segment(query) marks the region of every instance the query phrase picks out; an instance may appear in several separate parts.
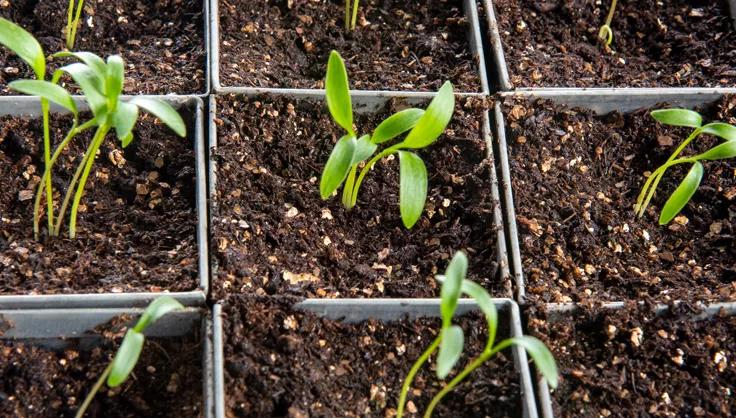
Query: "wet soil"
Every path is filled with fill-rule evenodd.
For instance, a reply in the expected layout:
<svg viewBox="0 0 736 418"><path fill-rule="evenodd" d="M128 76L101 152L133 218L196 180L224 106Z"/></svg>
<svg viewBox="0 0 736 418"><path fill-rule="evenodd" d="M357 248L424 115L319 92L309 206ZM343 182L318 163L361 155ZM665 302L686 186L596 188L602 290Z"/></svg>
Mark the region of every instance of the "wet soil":
<svg viewBox="0 0 736 418"><path fill-rule="evenodd" d="M690 297L706 300L732 300L736 295L736 257L734 241L736 224L736 181L734 160L704 162L705 174L699 189L679 217L667 226L658 226L659 210L689 169L681 166L667 171L649 208L642 218L636 218L633 207L645 180L644 174L659 167L690 132L688 128L673 128L658 124L645 110L624 115L617 113L597 117L590 112L558 106L550 102L507 99L505 109L512 181L527 294L534 299L549 302L565 302L583 300L636 300L651 296L661 301ZM705 121L736 122L736 97L728 96L702 111ZM692 155L716 144L716 139L703 135L684 151L682 155Z"/></svg>
<svg viewBox="0 0 736 418"><path fill-rule="evenodd" d="M494 0L494 5L512 86L518 87L736 87L736 35L727 0L701 0L643 1L619 0L612 24L614 39L611 49L604 48L597 39L599 27L605 22L610 1L586 0Z"/></svg>
<svg viewBox="0 0 736 418"><path fill-rule="evenodd" d="M345 60L352 88L360 90L405 90L436 91L445 80L451 80L457 91L477 92L481 89L477 58L471 50L468 35L470 25L460 0L435 0L423 2L408 2L392 0L372 0L360 2L357 30L347 33L344 28L344 2L336 0L309 1L273 0L259 1L232 0L220 2L220 82L226 86L298 88L321 88L330 51L337 50Z"/></svg>
<svg viewBox="0 0 736 418"><path fill-rule="evenodd" d="M6 117L0 119L0 178L4 179L0 197L0 294L44 294L90 292L149 292L194 290L198 282L196 229L194 152L192 139L180 138L148 115L142 114L134 131L135 141L123 150L113 134L108 134L91 172L80 207L76 239L68 239L68 212L62 230L62 237L48 238L46 216L41 219L41 241L33 238L33 203L37 185L43 173L41 119ZM55 208L57 214L68 184L92 136L89 131L77 137L56 163L53 180ZM70 118L52 116L52 136L57 140L64 136L70 125ZM193 131L193 115L184 110L183 117L188 121L188 133ZM47 205L42 199L43 214Z"/></svg>
<svg viewBox="0 0 736 418"><path fill-rule="evenodd" d="M191 94L204 93L205 85L206 52L204 38L203 4L201 0L157 0L151 1L119 0L112 2L86 1L76 40L75 50L92 52L104 57L114 54L121 54L126 63L126 76L124 92L128 94ZM63 50L65 46L65 31L69 0L13 0L0 5L0 15L23 27L38 39L47 55ZM34 78L32 71L22 60L4 48L0 49L0 94L17 94L8 90L6 84L18 78ZM50 68L55 68L68 62L56 59L50 62Z"/></svg>
<svg viewBox="0 0 736 418"><path fill-rule="evenodd" d="M342 134L321 103L283 99L250 99L228 96L218 101L217 120L219 146L213 158L218 167L216 194L212 225L212 246L220 267L214 283L216 299L230 293L279 294L290 293L315 297L436 297L440 291L434 275L444 270L448 259L458 250L464 249L470 257L469 278L483 285L496 296L509 296L511 291L509 279L499 278L496 251L496 230L491 217L497 204L491 197L491 167L482 133L482 111L473 108L484 104L470 99L459 103L447 131L431 146L419 151L429 173L428 199L424 213L412 230L406 230L401 222L398 204L398 161L389 157L378 163L363 182L356 207L348 212L341 205L339 196L322 202L319 192L319 176L335 142ZM356 122L360 132L370 132L385 117L404 106L395 102L376 114L358 116Z"/></svg>
<svg viewBox="0 0 736 418"><path fill-rule="evenodd" d="M353 325L319 318L290 308L296 300L291 298L253 297L232 296L225 302L224 311L226 408L230 417L298 417L311 416L334 417L376 417L393 416L403 380L412 364L436 336L440 323L439 319L402 320L391 322L365 321ZM507 350L477 370L441 403L433 416L454 418L460 410L463 417L521 417L520 391L518 376L515 372L511 353ZM408 416L420 416L433 395L442 387L433 372L434 355L417 376L409 397ZM459 361L463 365L482 350L486 337L482 319L474 314L455 321L465 329L466 356ZM502 338L505 329L499 329Z"/></svg>

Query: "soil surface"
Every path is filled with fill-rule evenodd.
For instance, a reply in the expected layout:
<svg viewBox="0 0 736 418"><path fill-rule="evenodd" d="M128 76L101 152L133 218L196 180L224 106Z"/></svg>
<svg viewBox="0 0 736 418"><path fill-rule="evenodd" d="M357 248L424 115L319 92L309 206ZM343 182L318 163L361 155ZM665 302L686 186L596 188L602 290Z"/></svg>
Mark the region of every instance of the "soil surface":
<svg viewBox="0 0 736 418"><path fill-rule="evenodd" d="M333 417L377 417L394 416L401 386L410 367L436 336L440 325L439 319L402 320L388 323L370 320L356 324L345 324L320 318L289 308L296 300L291 298L251 297L233 296L226 301L224 311L226 408L232 417L299 417L310 416ZM477 370L439 405L433 417L456 417L460 410L463 417L502 417L521 416L520 390L511 352L507 350ZM442 387L433 371L435 355L416 377L410 395L407 416L421 416L430 399ZM482 319L475 314L455 321L465 329L465 354L459 363L463 367L482 350L487 337ZM504 327L499 327L499 338L504 338Z"/></svg>
<svg viewBox="0 0 736 418"><path fill-rule="evenodd" d="M189 94L204 93L205 85L206 52L204 38L203 5L201 0L118 0L113 2L103 1L86 1L80 22L74 50L92 52L104 57L115 54L121 54L126 63L126 76L124 92L128 94ZM69 0L13 0L0 2L0 15L23 27L39 40L46 54L50 55L65 48L65 30ZM29 67L7 49L0 47L0 94L18 94L9 91L6 85L10 81L21 78L35 78ZM70 60L56 60L50 61L49 75L51 70Z"/></svg>
<svg viewBox="0 0 736 418"><path fill-rule="evenodd" d="M573 300L633 300L651 296L663 301L691 296L708 300L732 300L736 295L736 257L734 235L736 224L736 181L734 160L704 162L705 174L699 189L681 214L669 226L658 226L659 210L689 169L681 166L667 171L649 208L642 219L635 216L633 207L645 180L644 173L653 171L667 160L676 147L691 131L686 128L672 128L658 123L644 111L623 115L617 113L601 116L540 101L532 103L521 99L508 99L505 105L511 171L527 294L536 299L550 302L565 302ZM705 121L736 122L736 97L730 96L702 111ZM681 154L692 155L718 143L713 137L702 136Z"/></svg>
<svg viewBox="0 0 736 418"><path fill-rule="evenodd" d="M461 0L437 0L418 2L408 2L392 0L376 0L360 1L357 29L347 34L344 27L344 0L315 1L271 0L257 1L231 0L220 2L220 76L222 85L229 86L300 88L322 88L328 57L331 50L337 50L345 60L352 88L360 90L405 90L436 91L445 80L451 80L457 91L479 92L481 88L477 59L471 51L468 35L470 24L464 13Z"/></svg>
<svg viewBox="0 0 736 418"><path fill-rule="evenodd" d="M42 198L43 217L40 222L42 236L40 242L33 239L33 205L36 187L43 173L41 119L0 118L0 178L4 179L0 197L0 294L39 294L84 292L183 291L196 289L198 273L197 261L194 154L192 140L179 137L150 116L142 113L134 132L135 139L124 151L113 134L108 134L90 174L77 223L77 239L68 239L68 212L65 218L61 237L49 238L47 234L46 205ZM76 137L54 167L53 187L57 214L72 175L91 140L92 131ZM61 139L70 126L70 118L52 115L52 136ZM193 115L183 111L184 120L193 120ZM190 121L187 132L194 130Z"/></svg>
<svg viewBox="0 0 736 418"><path fill-rule="evenodd" d="M589 0L494 0L494 5L512 86L522 87L736 87L736 36L727 0L620 0L611 25L615 38L610 49L598 42L598 30L605 21L611 1Z"/></svg>
<svg viewBox="0 0 736 418"><path fill-rule="evenodd" d="M531 333L545 341L555 356L562 376L560 385L551 395L555 417L639 416L656 417L674 416L683 417L729 417L736 408L736 400L732 395L736 388L736 341L733 337L736 333L736 317L718 317L697 322L690 321L696 310L683 304L671 312L656 318L651 307L631 306L619 311L613 311L590 307L585 307L573 314L566 314L561 320L553 321L551 315L532 311L529 326Z"/></svg>
<svg viewBox="0 0 736 418"><path fill-rule="evenodd" d="M6 341L0 343L0 384L0 412L3 416L26 417L73 417L96 381L112 359L121 339L114 343L106 340L101 346L88 350L83 350L76 346L76 340L71 340L68 347L59 352L26 343ZM112 390L104 384L87 410L86 417L203 417L201 353L201 342L191 337L184 339L147 339L138 363L127 382Z"/></svg>
<svg viewBox="0 0 736 418"><path fill-rule="evenodd" d="M486 157L486 145L481 134L482 112L473 108L484 104L472 99L459 103L447 131L431 146L418 152L427 166L429 178L428 198L424 213L412 230L407 230L401 222L398 204L399 178L397 158L382 159L366 177L361 188L357 205L350 213L342 207L339 196L323 201L318 193L321 171L337 139L343 135L322 104L286 99L247 100L230 96L218 101L217 118L219 146L213 158L218 165L216 196L212 226L213 244L220 270L214 284L216 297L221 298L226 293L293 293L315 297L436 297L440 288L433 275L443 271L449 258L458 250L466 250L470 260L469 278L483 285L496 296L510 296L510 281L499 279L497 271L496 232L492 217L496 203L491 198L491 163ZM359 132L371 132L385 116L403 104L396 102L374 115L358 115L356 122Z"/></svg>

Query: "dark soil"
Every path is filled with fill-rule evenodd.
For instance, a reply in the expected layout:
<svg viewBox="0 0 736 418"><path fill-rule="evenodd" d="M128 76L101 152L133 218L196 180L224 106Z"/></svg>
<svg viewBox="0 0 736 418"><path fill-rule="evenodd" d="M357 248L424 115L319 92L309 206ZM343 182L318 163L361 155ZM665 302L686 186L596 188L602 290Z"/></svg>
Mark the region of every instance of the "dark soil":
<svg viewBox="0 0 736 418"><path fill-rule="evenodd" d="M344 28L344 1L267 0L256 2L241 0L219 2L221 35L220 76L222 85L233 86L298 88L321 88L329 52L336 49L345 59L352 88L362 90L407 90L436 91L445 80L451 80L457 91L476 92L481 90L477 58L472 52L467 34L470 24L466 17L460 0L437 0L418 2L408 2L392 0L375 0L361 1L357 29L347 34Z"/></svg>
<svg viewBox="0 0 736 418"><path fill-rule="evenodd" d="M736 34L730 14L727 0L620 0L612 24L614 39L611 49L604 48L597 39L599 28L605 21L611 1L589 0L495 0L494 3L511 82L515 87L736 87Z"/></svg>
<svg viewBox="0 0 736 418"><path fill-rule="evenodd" d="M405 320L386 323L370 320L356 324L345 324L320 318L289 308L295 300L288 298L252 298L236 296L226 300L224 311L226 408L230 417L302 417L309 416L332 417L378 417L393 416L403 381L410 367L436 336L441 322L437 319ZM456 417L460 410L463 417L508 417L521 415L520 390L511 352L507 350L477 370L441 403L433 417ZM433 371L434 355L417 376L409 398L413 405L408 406L409 416L418 416L441 387ZM466 354L460 362L463 366L481 351L487 337L480 318L474 314L456 321L466 332ZM500 326L499 333L506 331Z"/></svg>
<svg viewBox="0 0 736 418"><path fill-rule="evenodd" d="M187 94L204 93L206 58L202 0L118 0L113 2L103 1L86 1L76 40L75 50L92 52L104 57L115 54L121 54L126 63L126 78L124 92L130 94ZM23 27L38 39L47 55L63 50L65 46L65 31L69 0L13 0L0 5L0 15ZM17 94L7 90L7 82L20 78L35 78L28 65L4 48L0 48L0 94ZM65 63L54 60L52 68Z"/></svg>
<svg viewBox="0 0 736 418"><path fill-rule="evenodd" d="M512 178L527 294L536 299L557 302L586 299L601 300L640 299L651 296L663 301L691 296L709 300L732 300L736 295L736 258L734 236L736 225L736 181L734 160L706 162L703 180L699 189L679 217L667 226L658 226L659 210L690 167L668 170L644 218L635 218L633 207L645 180L644 173L652 171L665 162L676 146L689 134L689 130L672 128L659 124L644 111L624 115L613 113L606 116L595 116L587 111L568 109L545 101L531 102L509 99L505 106ZM736 122L736 97L730 96L703 111L705 121ZM715 139L704 136L682 154L693 154L715 144Z"/></svg>
<svg viewBox="0 0 736 418"><path fill-rule="evenodd" d="M43 235L40 242L33 240L33 203L36 187L43 173L41 119L0 118L0 178L4 179L0 197L0 294L41 294L83 292L185 291L196 288L198 274L197 261L194 154L192 140L180 138L149 116L143 114L134 132L135 141L123 151L113 134L109 134L89 177L78 220L77 239L68 239L68 212L62 230L63 237L48 238L45 215L40 223ZM93 135L89 133L79 136L56 163L53 181L57 213L70 179ZM52 134L55 139L61 139L70 125L70 118L52 116ZM184 111L184 120L192 120L193 116ZM193 132L192 123L188 123L188 131Z"/></svg>
<svg viewBox="0 0 736 418"><path fill-rule="evenodd" d="M54 351L30 344L7 341L0 343L0 414L9 417L73 417L102 372L112 359L119 344L106 341L99 347L89 350L80 350L73 339L64 351ZM85 417L203 417L201 353L201 342L189 337L184 339L150 339L146 341L139 362L128 380L118 388L110 389L104 384L87 411Z"/></svg>
<svg viewBox="0 0 736 418"><path fill-rule="evenodd" d="M294 293L307 296L431 297L439 294L434 274L444 271L448 259L458 250L464 249L471 259L469 278L483 285L497 296L510 296L510 282L497 274L496 232L491 215L497 203L491 199L490 163L486 158L486 145L481 134L481 111L472 109L482 104L476 100L459 103L449 129L431 146L419 152L426 164L429 175L428 199L424 214L411 231L403 228L398 207L399 176L397 159L380 161L362 184L357 207L348 213L341 205L339 196L322 202L319 193L319 176L335 142L342 134L322 104L287 99L247 100L229 96L218 102L217 126L219 146L214 157L218 167L216 197L218 201L213 211L213 244L220 270L214 284L216 297L221 299L225 293ZM358 130L368 132L402 103L395 102L372 116L357 116Z"/></svg>
<svg viewBox="0 0 736 418"><path fill-rule="evenodd" d="M556 357L562 377L560 385L551 395L555 416L564 417L636 416L641 417L677 416L682 417L729 417L736 409L736 400L732 395L736 388L736 371L733 360L736 355L736 317L718 317L698 322L690 321L695 309L682 305L671 312L656 318L650 307L630 306L618 312L596 308L584 308L557 321L541 312L532 313L529 325L531 332L545 341Z"/></svg>

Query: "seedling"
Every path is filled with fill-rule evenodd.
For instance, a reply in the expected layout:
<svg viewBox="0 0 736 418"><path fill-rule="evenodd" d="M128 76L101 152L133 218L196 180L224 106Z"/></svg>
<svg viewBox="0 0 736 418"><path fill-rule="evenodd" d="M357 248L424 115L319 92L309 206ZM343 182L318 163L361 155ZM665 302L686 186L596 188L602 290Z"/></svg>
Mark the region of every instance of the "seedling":
<svg viewBox="0 0 736 418"><path fill-rule="evenodd" d="M356 206L358 193L365 176L378 161L393 154L398 154L400 163L400 209L402 221L406 228L410 228L419 220L425 204L427 193L427 172L423 160L416 154L408 150L425 148L435 142L445 129L454 113L454 97L452 83L445 82L429 105L426 110L411 108L397 112L379 124L371 135L363 135L359 139L353 127L353 114L347 74L343 60L336 51L332 51L329 58L326 79L326 99L329 111L336 123L346 130L346 134L338 140L328 159L321 176L320 191L322 199L326 200L344 183L342 198L343 206L349 210ZM405 139L375 154L379 146L407 132ZM358 175L358 168L367 161Z"/></svg>
<svg viewBox="0 0 736 418"><path fill-rule="evenodd" d="M463 252L457 252L449 263L444 276L437 276L438 281L442 282L440 310L442 321L442 327L437 337L412 366L402 386L397 411L397 418L402 418L407 396L413 380L418 371L434 352L438 351L436 362L436 376L443 381L450 373L462 355L464 343L464 335L461 327L451 324L461 294L465 294L474 300L486 319L488 336L485 348L479 356L472 361L434 396L424 413L424 417L428 418L442 399L463 381L468 375L504 349L515 345L525 349L550 387L555 388L558 383L558 375L556 363L551 352L540 340L530 336L524 336L509 338L495 344L498 321L497 309L487 291L479 285L465 278L468 264L467 258Z"/></svg>
<svg viewBox="0 0 736 418"><path fill-rule="evenodd" d="M10 88L24 94L40 96L44 120L44 157L45 167L42 179L39 184L34 203L34 237L39 238L39 216L43 185L46 189L47 215L49 226L49 235L58 237L68 205L72 202L69 229L70 238L76 238L77 214L86 183L97 152L109 131L114 128L123 149L133 141L133 130L141 109L154 115L180 136L186 136L186 127L180 115L167 103L157 99L138 97L125 101L120 98L124 83L124 63L119 55L109 56L106 61L94 54L87 52L61 52L53 55L54 58L73 58L79 61L62 67L55 71L50 82L45 81L45 60L43 51L37 41L27 32L11 22L0 18L0 42L17 54L33 68L38 80L19 80L9 83ZM51 182L51 172L56 161L68 144L79 134L93 127L97 130L71 181L60 208L58 216L54 222ZM72 126L51 157L48 112L48 102L55 103L73 114ZM70 93L57 84L64 73L69 74L80 87L93 115L92 119L80 124L77 106Z"/></svg>
<svg viewBox="0 0 736 418"><path fill-rule="evenodd" d="M639 218L643 215L651 200L660 181L668 168L681 164L692 164L691 169L676 189L670 196L662 208L659 219L659 225L666 225L675 218L690 200L701 183L704 171L701 161L721 160L736 157L736 127L723 122L713 122L702 126L702 116L697 112L686 109L664 109L652 111L651 116L660 123L667 125L694 128L691 134L677 147L675 151L664 164L655 170L648 178L636 202L635 210ZM689 157L679 157L687 145L703 134L711 134L726 141L702 153Z"/></svg>
<svg viewBox="0 0 736 418"><path fill-rule="evenodd" d="M611 0L611 5L604 25L600 28L598 36L600 41L604 43L606 46L610 46L613 40L613 32L611 28L612 21L617 3L617 0Z"/></svg>
<svg viewBox="0 0 736 418"><path fill-rule="evenodd" d="M351 10L351 0L345 0L345 27L346 31L350 31L355 30L356 26L358 10L359 6L359 0L354 0L352 7L352 13Z"/></svg>
<svg viewBox="0 0 736 418"><path fill-rule="evenodd" d="M151 325L169 312L184 309L183 305L169 296L161 296L149 304L138 321L134 328L128 330L124 337L122 342L111 363L107 366L78 410L75 417L82 418L94 397L104 382L111 388L117 387L124 383L136 365L144 345L145 339L143 332Z"/></svg>
<svg viewBox="0 0 736 418"><path fill-rule="evenodd" d="M84 0L69 0L67 19L67 25L65 29L66 43L66 48L71 51L74 48L75 40L84 4Z"/></svg>

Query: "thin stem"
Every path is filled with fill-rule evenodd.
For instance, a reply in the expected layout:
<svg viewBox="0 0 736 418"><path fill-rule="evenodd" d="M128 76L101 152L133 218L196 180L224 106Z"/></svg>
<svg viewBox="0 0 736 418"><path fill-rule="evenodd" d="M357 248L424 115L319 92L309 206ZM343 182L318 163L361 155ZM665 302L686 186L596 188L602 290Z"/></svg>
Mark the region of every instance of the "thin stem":
<svg viewBox="0 0 736 418"><path fill-rule="evenodd" d="M352 200L352 193L354 186L355 179L358 165L356 164L351 167L343 189L342 202L345 207L349 207Z"/></svg>
<svg viewBox="0 0 736 418"><path fill-rule="evenodd" d="M43 138L44 150L44 169L48 168L52 165L50 155L51 143L49 117L50 107L48 100L44 99L41 99L43 130L44 140ZM53 226L53 220L54 216L53 207L53 190L50 176L41 182L45 184L48 227L49 231ZM40 210L40 205L38 206L34 206L34 219L38 218Z"/></svg>
<svg viewBox="0 0 736 418"><path fill-rule="evenodd" d="M72 23L74 14L74 7L76 3L76 0L69 0L68 10L67 15L67 24L65 33L66 39L67 48L70 42L70 39Z"/></svg>
<svg viewBox="0 0 736 418"><path fill-rule="evenodd" d="M76 225L78 209L90 171L95 159L95 155L104 140L106 135L110 128L110 125L105 124L100 126L97 131L90 147L91 152L85 164L79 184L75 193L70 215L70 226L69 235L72 240L76 237Z"/></svg>
<svg viewBox="0 0 736 418"><path fill-rule="evenodd" d="M350 30L355 30L356 26L359 4L359 0L354 0L351 23Z"/></svg>
<svg viewBox="0 0 736 418"><path fill-rule="evenodd" d="M609 26L610 27L614 15L615 9L617 5L617 0L612 0L610 9L606 19L605 26Z"/></svg>
<svg viewBox="0 0 736 418"><path fill-rule="evenodd" d="M110 373L112 368L112 361L106 368L89 393L85 399L83 403L77 411L75 418L82 418L94 397L99 390Z"/></svg>
<svg viewBox="0 0 736 418"><path fill-rule="evenodd" d="M350 4L350 0L345 0L345 20L344 18L346 32L350 30Z"/></svg>
<svg viewBox="0 0 736 418"><path fill-rule="evenodd" d="M612 0L611 5L606 20L605 24L600 28L598 38L605 42L606 46L608 46L612 43L613 39L613 33L610 25L611 25L617 3L617 0Z"/></svg>
<svg viewBox="0 0 736 418"><path fill-rule="evenodd" d="M356 205L358 192L364 178L368 171L374 166L376 162L385 157L398 151L403 147L403 143L399 143L384 150L380 153L373 157L362 169L353 189L352 194L352 199L349 206L346 206L346 209L351 209Z"/></svg>
<svg viewBox="0 0 736 418"><path fill-rule="evenodd" d="M641 212L640 210L639 216L642 216L646 207L648 206L656 190L657 185L663 176L665 171L670 167L676 165L686 163L692 163L698 161L694 158L681 158L667 163L658 169L659 172L658 177L650 188L645 201L643 202ZM650 177L654 176L654 174L651 176Z"/></svg>
<svg viewBox="0 0 736 418"><path fill-rule="evenodd" d="M84 3L84 0L80 0L77 4L76 12L72 24L71 32L71 36L67 38L67 49L72 50L74 47L75 40Z"/></svg>
<svg viewBox="0 0 736 418"><path fill-rule="evenodd" d="M408 392L415 376L424 363L426 362L431 355L438 347L441 341L440 334L435 339L432 343L417 360L412 366L402 386L400 397L398 403L396 418L402 418Z"/></svg>

